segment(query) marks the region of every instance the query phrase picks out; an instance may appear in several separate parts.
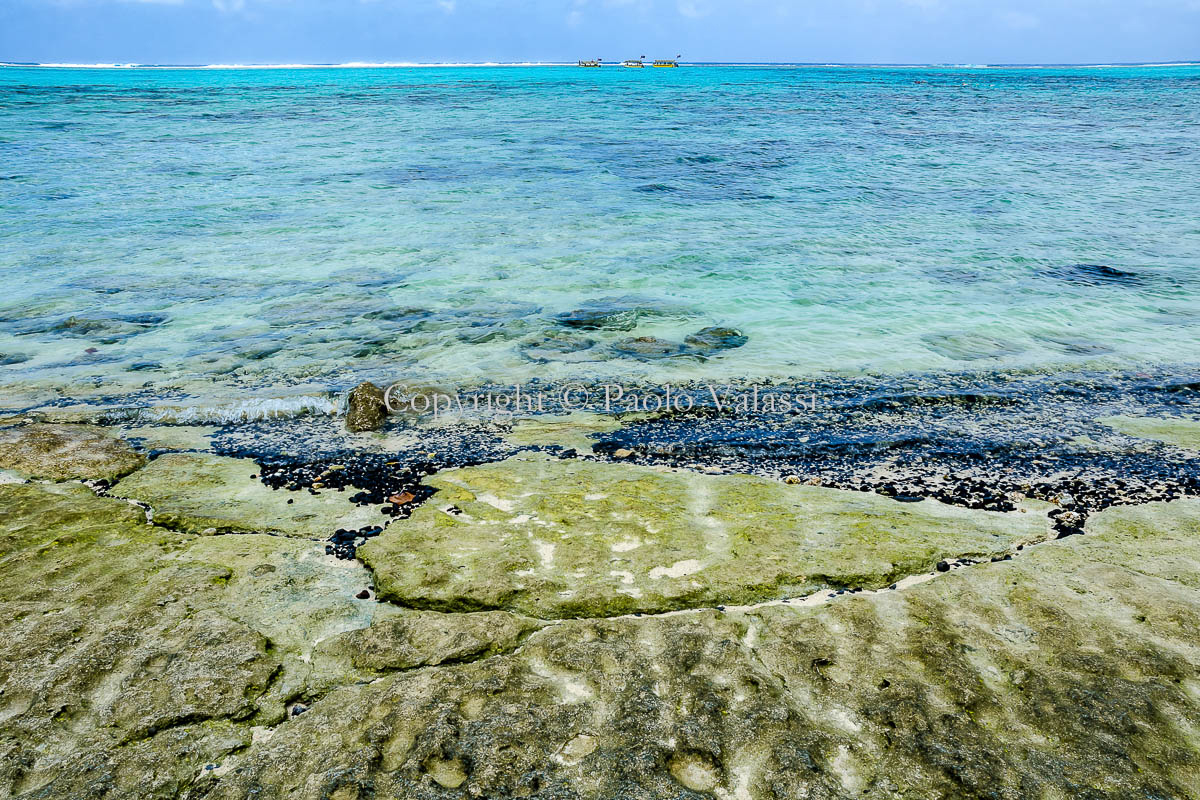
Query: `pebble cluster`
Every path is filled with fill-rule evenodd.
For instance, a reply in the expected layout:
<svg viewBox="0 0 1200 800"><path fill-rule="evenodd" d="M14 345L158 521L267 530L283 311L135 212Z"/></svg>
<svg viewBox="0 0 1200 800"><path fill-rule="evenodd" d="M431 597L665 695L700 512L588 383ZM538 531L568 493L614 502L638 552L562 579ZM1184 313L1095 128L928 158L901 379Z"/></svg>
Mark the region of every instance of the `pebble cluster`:
<svg viewBox="0 0 1200 800"><path fill-rule="evenodd" d="M422 431L420 446L406 452L372 452L348 448L336 425L321 420L291 420L227 427L214 436L214 448L219 455L254 459L260 467L254 478L273 489L319 495L324 492L346 493L346 501L362 506L381 506L381 523L354 530L337 529L326 544L326 553L341 559L354 559L358 547L381 533L394 518L405 519L435 491L421 484L424 478L441 470L499 460L516 451L491 431L467 425L453 433Z"/></svg>

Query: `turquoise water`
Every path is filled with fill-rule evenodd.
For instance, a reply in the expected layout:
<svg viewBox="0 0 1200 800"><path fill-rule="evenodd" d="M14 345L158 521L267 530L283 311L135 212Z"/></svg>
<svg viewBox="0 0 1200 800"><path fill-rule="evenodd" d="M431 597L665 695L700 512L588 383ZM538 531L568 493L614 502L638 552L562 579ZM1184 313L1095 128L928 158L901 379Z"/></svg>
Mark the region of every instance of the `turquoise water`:
<svg viewBox="0 0 1200 800"><path fill-rule="evenodd" d="M1200 327L1200 67L1007 69L688 66L674 71L524 67L233 70L0 68L0 381L12 399L60 387L73 394L232 396L344 387L364 377L458 382L608 376L663 380L993 368L1118 368L1196 362ZM653 336L673 342L709 325L735 326L749 338L745 346L709 356L633 357L610 346L626 336ZM552 319L589 303L640 311L631 330L575 331Z"/></svg>

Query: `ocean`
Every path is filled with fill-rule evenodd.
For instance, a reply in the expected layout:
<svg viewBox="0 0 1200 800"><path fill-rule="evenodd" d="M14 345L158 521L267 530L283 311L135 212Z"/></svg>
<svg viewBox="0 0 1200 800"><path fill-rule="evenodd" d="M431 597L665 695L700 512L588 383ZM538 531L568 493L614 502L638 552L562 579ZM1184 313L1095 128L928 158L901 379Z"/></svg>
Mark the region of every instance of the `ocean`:
<svg viewBox="0 0 1200 800"><path fill-rule="evenodd" d="M329 411L323 396L367 379L461 386L584 379L650 382L1001 372L1187 371L1195 367L1200 330L1200 66L1005 68L686 65L672 70L542 66L226 69L0 68L0 386L8 410L56 400L223 408L250 403Z"/></svg>

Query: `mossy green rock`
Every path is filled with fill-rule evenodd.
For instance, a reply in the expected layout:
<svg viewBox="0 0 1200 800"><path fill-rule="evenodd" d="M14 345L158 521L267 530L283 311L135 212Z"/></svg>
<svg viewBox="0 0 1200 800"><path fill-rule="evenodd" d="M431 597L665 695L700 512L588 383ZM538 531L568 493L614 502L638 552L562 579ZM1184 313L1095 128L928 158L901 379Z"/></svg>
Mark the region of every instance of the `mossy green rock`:
<svg viewBox="0 0 1200 800"><path fill-rule="evenodd" d="M821 605L685 611L656 616L538 621L502 612L444 614L395 608L354 597L371 579L359 565L324 556L321 543L256 534L198 537L147 524L142 510L122 501L96 497L80 484L0 486L0 797L409 799L485 798L715 798L719 800L955 798L983 799L1200 797L1200 500L1105 510L1089 519L1088 534L1028 547L1012 561L972 565L899 590L845 596ZM485 505L504 504L502 495L479 491ZM639 477L642 468L605 464Z"/></svg>
<svg viewBox="0 0 1200 800"><path fill-rule="evenodd" d="M131 445L102 428L88 425L37 423L0 429L0 468L12 470L33 478L60 481L74 479L111 481L132 472L146 463L145 456L135 451Z"/></svg>
<svg viewBox="0 0 1200 800"><path fill-rule="evenodd" d="M0 795L173 797L209 763L251 741L250 723L273 724L285 718L285 702L358 677L348 659L320 658L321 674L314 674L311 655L321 641L370 624L378 604L354 598L370 581L361 566L326 556L321 544L261 535L198 537L146 524L144 511L124 501L98 498L79 484L0 485L0 666Z"/></svg>
<svg viewBox="0 0 1200 800"><path fill-rule="evenodd" d="M152 506L155 523L193 533L259 532L314 539L326 539L338 528L355 529L380 522L379 507L359 507L348 503L348 492L325 491L317 495L270 489L252 477L260 471L255 461L197 453L173 453L161 456L136 473L121 481L111 492L116 496L143 501Z"/></svg>
<svg viewBox="0 0 1200 800"><path fill-rule="evenodd" d="M505 609L544 619L606 616L704 606L746 604L805 594L827 587L881 588L908 574L932 570L939 560L951 557L989 558L1049 536L1049 522L1043 514L971 511L934 502L900 503L877 495L787 484L749 476L716 476L607 463L555 459L540 455L520 455L502 462L440 473L428 481L438 493L413 514L358 550L361 558L374 570L381 596L406 606L443 611Z"/></svg>
<svg viewBox="0 0 1200 800"><path fill-rule="evenodd" d="M1173 563L1195 564L1200 551L1200 502L1190 501L1098 514L1093 534L1045 543L1010 561L975 565L902 590L850 596L820 606L776 606L726 613L710 610L653 617L563 621L534 632L517 651L467 664L419 669L337 689L260 742L231 757L224 776L199 779L194 789L209 798L455 798L488 797L788 799L976 798L980 800L1173 798L1200 797L1200 598L1192 565L1167 578Z"/></svg>
<svg viewBox="0 0 1200 800"><path fill-rule="evenodd" d="M1153 440L1189 450L1200 451L1200 420L1183 417L1147 417L1115 416L1097 420L1119 432L1134 437Z"/></svg>
<svg viewBox="0 0 1200 800"><path fill-rule="evenodd" d="M516 649L526 636L543 626L541 622L505 612L487 612L452 614L403 610L384 605L368 627L351 630L321 643L321 654L345 657L357 668L369 672L383 672L473 660Z"/></svg>

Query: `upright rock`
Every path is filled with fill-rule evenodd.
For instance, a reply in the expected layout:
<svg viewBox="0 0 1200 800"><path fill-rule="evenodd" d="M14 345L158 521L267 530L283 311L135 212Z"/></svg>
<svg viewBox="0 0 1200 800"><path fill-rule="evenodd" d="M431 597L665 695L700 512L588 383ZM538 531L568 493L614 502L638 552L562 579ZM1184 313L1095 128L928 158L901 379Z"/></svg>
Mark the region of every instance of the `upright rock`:
<svg viewBox="0 0 1200 800"><path fill-rule="evenodd" d="M381 428L388 414L384 391L371 382L363 382L350 392L348 403L348 408L345 422L347 430L354 432L372 431Z"/></svg>

